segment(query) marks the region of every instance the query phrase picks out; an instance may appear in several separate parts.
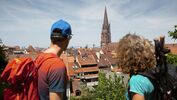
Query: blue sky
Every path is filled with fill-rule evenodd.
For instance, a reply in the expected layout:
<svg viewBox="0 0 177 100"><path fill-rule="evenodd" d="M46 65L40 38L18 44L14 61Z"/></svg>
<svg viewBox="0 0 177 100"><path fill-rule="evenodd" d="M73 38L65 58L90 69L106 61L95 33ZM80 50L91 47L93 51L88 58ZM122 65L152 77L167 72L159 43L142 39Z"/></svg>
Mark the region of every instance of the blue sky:
<svg viewBox="0 0 177 100"><path fill-rule="evenodd" d="M50 38L49 40L51 24L55 22L60 19L64 19L70 23L72 27L73 37L69 46L74 46L74 47L87 45L91 47L94 43L96 46L100 46L101 32L103 21L104 10L106 5L108 16L109 22L111 25L112 41L117 42L121 38L128 33L132 33L136 32L136 34L143 36L148 39L152 41L156 37L162 35L166 35L166 43L172 43L174 42L167 34L169 30L174 30L174 25L177 24L177 0L0 0L0 37L5 45L13 46L17 45L27 47L28 45L32 45L35 47L48 47L50 43Z"/></svg>

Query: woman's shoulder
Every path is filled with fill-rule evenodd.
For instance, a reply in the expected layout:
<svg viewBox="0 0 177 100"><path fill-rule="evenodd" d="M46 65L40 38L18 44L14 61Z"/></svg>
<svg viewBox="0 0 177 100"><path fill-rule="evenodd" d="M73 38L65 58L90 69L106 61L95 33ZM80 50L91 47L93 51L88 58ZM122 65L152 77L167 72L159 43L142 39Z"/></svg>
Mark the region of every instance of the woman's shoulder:
<svg viewBox="0 0 177 100"><path fill-rule="evenodd" d="M136 75L133 75L130 79L130 84L132 82L133 83L137 83L135 84L140 83L144 83L142 84L147 83L151 83L149 79L146 77L142 75L138 75L140 74Z"/></svg>
<svg viewBox="0 0 177 100"><path fill-rule="evenodd" d="M139 75L133 75L130 80L129 82L130 86L135 86L141 88L143 88L141 89L147 92L152 92L154 89L154 87L150 80L145 76L141 75L137 74Z"/></svg>
<svg viewBox="0 0 177 100"><path fill-rule="evenodd" d="M134 75L130 78L134 80L135 79L141 80L142 79L149 79L147 77L139 74L135 75Z"/></svg>

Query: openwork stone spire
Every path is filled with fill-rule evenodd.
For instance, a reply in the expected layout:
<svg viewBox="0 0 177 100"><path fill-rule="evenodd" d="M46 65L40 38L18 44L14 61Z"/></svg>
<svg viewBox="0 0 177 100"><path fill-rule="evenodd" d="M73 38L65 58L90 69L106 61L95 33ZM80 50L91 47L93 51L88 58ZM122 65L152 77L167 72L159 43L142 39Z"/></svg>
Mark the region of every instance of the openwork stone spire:
<svg viewBox="0 0 177 100"><path fill-rule="evenodd" d="M110 25L108 21L107 13L106 6L105 9L104 16L102 29L101 38L101 48L103 48L110 43L111 43L111 38Z"/></svg>

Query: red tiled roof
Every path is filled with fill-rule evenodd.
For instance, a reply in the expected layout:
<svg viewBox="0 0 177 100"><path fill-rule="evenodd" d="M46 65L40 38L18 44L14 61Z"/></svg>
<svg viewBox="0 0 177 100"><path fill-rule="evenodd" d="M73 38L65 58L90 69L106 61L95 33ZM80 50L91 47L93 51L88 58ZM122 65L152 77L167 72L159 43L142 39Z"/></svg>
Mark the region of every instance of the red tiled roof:
<svg viewBox="0 0 177 100"><path fill-rule="evenodd" d="M63 58L64 63L66 64L68 62L67 58L67 54L62 53L60 57L62 60Z"/></svg>
<svg viewBox="0 0 177 100"><path fill-rule="evenodd" d="M30 58L35 59L36 55L37 54L10 54L12 55L8 55L8 57L9 61L13 60L15 58L21 58L32 57Z"/></svg>
<svg viewBox="0 0 177 100"><path fill-rule="evenodd" d="M89 54L87 55L91 54L91 49L80 48L79 47L78 52L80 55Z"/></svg>
<svg viewBox="0 0 177 100"><path fill-rule="evenodd" d="M108 44L106 49L109 51L113 51L116 50L116 47L118 43L117 42L113 42Z"/></svg>
<svg viewBox="0 0 177 100"><path fill-rule="evenodd" d="M166 47L170 49L172 54L177 54L177 44L165 44L165 48Z"/></svg>
<svg viewBox="0 0 177 100"><path fill-rule="evenodd" d="M89 55L83 56L79 55L77 56L78 62L81 66L84 65L97 65L97 61L96 63L95 59L93 55Z"/></svg>
<svg viewBox="0 0 177 100"><path fill-rule="evenodd" d="M103 66L107 67L105 66L110 66L110 65L115 63L115 61L113 61L111 55L109 54L102 54L101 56L100 54L100 59L98 61L98 66L105 67Z"/></svg>
<svg viewBox="0 0 177 100"><path fill-rule="evenodd" d="M29 45L27 49L28 52L35 52L35 50L32 45Z"/></svg>
<svg viewBox="0 0 177 100"><path fill-rule="evenodd" d="M67 68L67 72L69 76L70 76L74 75L74 71L73 67L74 63L74 57L72 56L67 57L67 54L62 54L61 57L63 60L63 61L65 64Z"/></svg>
<svg viewBox="0 0 177 100"><path fill-rule="evenodd" d="M69 61L67 62L74 62L74 58L75 57L71 56L70 57L69 56L67 60Z"/></svg>
<svg viewBox="0 0 177 100"><path fill-rule="evenodd" d="M88 72L92 72L99 71L98 67L96 65L95 67L91 67L83 68L78 68L76 71L75 69L75 73Z"/></svg>
<svg viewBox="0 0 177 100"><path fill-rule="evenodd" d="M90 75L85 75L83 76L87 79L94 78L92 77L97 78L98 78L98 74L88 74Z"/></svg>
<svg viewBox="0 0 177 100"><path fill-rule="evenodd" d="M69 62L67 67L68 75L70 76L74 75L74 71L73 67L74 63L73 62Z"/></svg>
<svg viewBox="0 0 177 100"><path fill-rule="evenodd" d="M117 67L115 67L111 70L114 72L122 72L122 69Z"/></svg>

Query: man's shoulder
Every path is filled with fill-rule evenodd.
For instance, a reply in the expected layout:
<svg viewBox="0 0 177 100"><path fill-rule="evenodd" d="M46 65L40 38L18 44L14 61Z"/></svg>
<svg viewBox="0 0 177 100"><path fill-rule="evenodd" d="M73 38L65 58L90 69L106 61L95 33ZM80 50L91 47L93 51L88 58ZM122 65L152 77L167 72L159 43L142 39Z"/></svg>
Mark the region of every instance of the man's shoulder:
<svg viewBox="0 0 177 100"><path fill-rule="evenodd" d="M54 57L49 59L45 62L51 65L52 66L62 66L60 67L64 66L65 66L65 65L62 59L58 57Z"/></svg>
<svg viewBox="0 0 177 100"><path fill-rule="evenodd" d="M61 58L60 58L56 55L49 53L42 53L38 55L39 57L39 58L43 59L47 59L44 61L44 65L53 66L65 66L65 65ZM40 60L39 59L39 61L40 61Z"/></svg>
<svg viewBox="0 0 177 100"><path fill-rule="evenodd" d="M52 58L47 62L49 62L53 65L56 65L65 66L65 65L62 59L58 57L59 58Z"/></svg>

